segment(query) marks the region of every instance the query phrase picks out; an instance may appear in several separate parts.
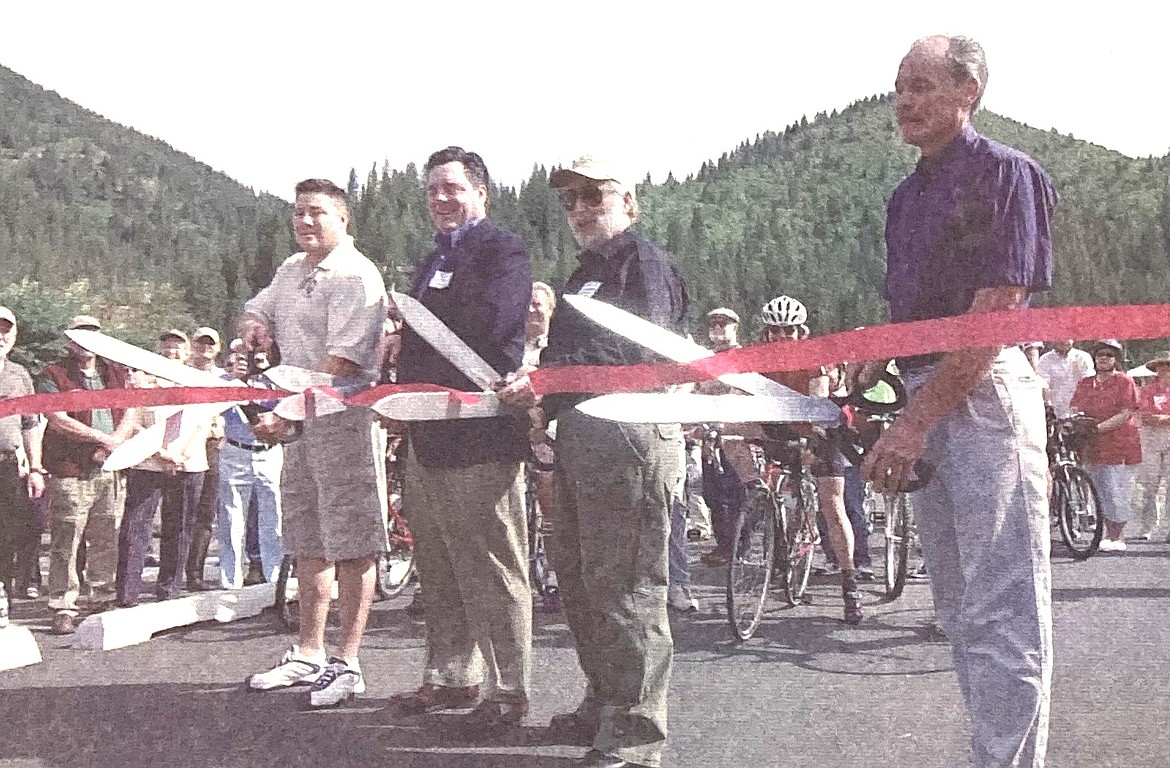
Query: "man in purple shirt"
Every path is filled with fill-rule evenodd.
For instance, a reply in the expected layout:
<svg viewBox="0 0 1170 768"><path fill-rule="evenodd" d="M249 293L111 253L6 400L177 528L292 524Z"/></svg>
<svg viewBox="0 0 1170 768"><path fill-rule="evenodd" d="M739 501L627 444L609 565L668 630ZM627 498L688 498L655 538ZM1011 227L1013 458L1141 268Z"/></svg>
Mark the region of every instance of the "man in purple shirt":
<svg viewBox="0 0 1170 768"><path fill-rule="evenodd" d="M1046 745L1051 677L1051 611L1043 385L1017 345L902 358L898 362L912 397L904 414L876 445L862 471L881 491L902 489L920 457L935 468L931 480L913 499L940 623L952 645L956 672L972 721L974 766L1043 766ZM889 262L885 290L894 323L1026 307L1031 293L1051 287L1050 221L1057 198L1047 174L1026 155L980 136L969 124L988 80L983 48L969 38L937 36L918 40L901 63L896 80L898 123L905 141L922 151L918 167L897 189L889 202L886 235ZM860 378L872 380L887 361L868 364Z"/></svg>

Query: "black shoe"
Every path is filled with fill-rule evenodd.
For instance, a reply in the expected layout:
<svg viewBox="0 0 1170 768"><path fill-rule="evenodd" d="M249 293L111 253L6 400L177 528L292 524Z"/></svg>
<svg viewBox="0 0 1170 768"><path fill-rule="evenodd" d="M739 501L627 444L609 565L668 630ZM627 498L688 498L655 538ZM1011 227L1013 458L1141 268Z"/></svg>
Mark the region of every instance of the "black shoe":
<svg viewBox="0 0 1170 768"><path fill-rule="evenodd" d="M415 591L412 601L405 609L406 613L413 618L421 618L425 616L425 605L423 595L421 589Z"/></svg>
<svg viewBox="0 0 1170 768"><path fill-rule="evenodd" d="M590 749L582 759L576 764L578 765L590 768L646 768L642 764L631 762L618 757L607 755L597 750Z"/></svg>
<svg viewBox="0 0 1170 768"><path fill-rule="evenodd" d="M266 580L260 563L254 562L249 564L248 570L243 582L243 586L251 586L265 583Z"/></svg>
<svg viewBox="0 0 1170 768"><path fill-rule="evenodd" d="M208 590L208 587L203 580L201 576L197 576L193 574L188 574L185 587L188 592L203 592Z"/></svg>
<svg viewBox="0 0 1170 768"><path fill-rule="evenodd" d="M599 727L599 722L578 712L572 712L553 715L546 730L546 736L548 743L578 746L590 746L596 737Z"/></svg>

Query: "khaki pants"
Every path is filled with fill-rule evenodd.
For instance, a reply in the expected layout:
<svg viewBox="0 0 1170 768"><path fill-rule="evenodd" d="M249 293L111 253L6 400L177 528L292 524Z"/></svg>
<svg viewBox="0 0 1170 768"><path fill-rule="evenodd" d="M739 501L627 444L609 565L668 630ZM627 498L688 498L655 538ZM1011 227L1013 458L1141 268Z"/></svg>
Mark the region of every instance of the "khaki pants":
<svg viewBox="0 0 1170 768"><path fill-rule="evenodd" d="M1052 679L1052 630L1050 544L1044 414L1040 380L1017 347L1006 348L962 405L938 421L930 431L923 459L935 465L934 477L912 500L939 621L952 647L955 670L972 722L973 768L1043 768L1046 750ZM905 383L912 399L927 376L908 373Z"/></svg>
<svg viewBox="0 0 1170 768"><path fill-rule="evenodd" d="M50 477L48 484L51 501L49 520L50 537L48 585L50 610L77 615L80 586L77 571L78 548L82 540L86 542L86 578L93 591L95 601L113 600L118 550L118 533L125 501L124 482L120 473L99 472L91 478Z"/></svg>
<svg viewBox="0 0 1170 768"><path fill-rule="evenodd" d="M527 535L522 467L521 463L489 463L457 468L425 467L409 452L405 472L406 511L415 543L415 559L426 602L427 658L423 681L437 685L463 687L484 682L483 697L488 700L527 701L530 688L532 629L532 597L528 577Z"/></svg>
<svg viewBox="0 0 1170 768"><path fill-rule="evenodd" d="M553 535L548 538L549 558L557 573L566 615L589 687L579 713L599 719L600 727L592 748L612 756L647 766L659 766L667 732L667 699L673 644L667 610L669 507L671 495L682 476L683 437L679 425L622 424L595 419L573 410L559 414L557 444L557 473L559 500Z"/></svg>
<svg viewBox="0 0 1170 768"><path fill-rule="evenodd" d="M1140 430L1142 453L1142 460L1138 470L1137 492L1134 497L1134 507L1139 513L1140 533L1152 533L1159 525L1167 507L1165 500L1170 499L1170 427L1143 425Z"/></svg>

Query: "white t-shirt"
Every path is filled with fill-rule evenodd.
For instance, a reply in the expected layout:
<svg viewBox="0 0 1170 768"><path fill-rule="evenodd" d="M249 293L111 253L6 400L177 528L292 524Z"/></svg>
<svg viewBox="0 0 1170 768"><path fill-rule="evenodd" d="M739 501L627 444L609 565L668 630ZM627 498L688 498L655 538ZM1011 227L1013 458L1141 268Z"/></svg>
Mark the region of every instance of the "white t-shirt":
<svg viewBox="0 0 1170 768"><path fill-rule="evenodd" d="M1047 381L1049 390L1049 400L1059 418L1069 415L1069 406L1077 385L1081 379L1093 375L1095 371L1092 355L1082 350L1073 347L1066 356L1061 356L1056 350L1052 350L1041 356L1038 362L1038 372Z"/></svg>

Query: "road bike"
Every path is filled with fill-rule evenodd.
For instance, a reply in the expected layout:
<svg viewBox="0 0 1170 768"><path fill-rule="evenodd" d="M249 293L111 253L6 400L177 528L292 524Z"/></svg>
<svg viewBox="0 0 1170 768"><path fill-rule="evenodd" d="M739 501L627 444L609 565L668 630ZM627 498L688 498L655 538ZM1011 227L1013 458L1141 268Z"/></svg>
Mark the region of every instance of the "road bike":
<svg viewBox="0 0 1170 768"><path fill-rule="evenodd" d="M1104 531L1104 517L1097 491L1090 477L1078 464L1077 448L1087 435L1091 434L1096 421L1079 413L1059 419L1049 406L1046 410L1048 430L1048 456L1052 487L1050 497L1050 514L1074 560L1086 560L1098 550Z"/></svg>
<svg viewBox="0 0 1170 768"><path fill-rule="evenodd" d="M773 579L779 580L785 601L792 607L805 601L813 556L820 539L816 522L818 507L816 486L809 470L807 438L779 440L754 440L749 442L758 475L746 484L746 499L737 517L732 553L727 569L726 600L730 628L739 640L748 640L762 621ZM904 582L911 539L912 513L907 494L928 483L932 469L923 461L915 463L915 476L905 491L885 498L887 537L887 580L893 571L899 593ZM838 405L851 406L868 420L885 420L886 425L906 403L906 391L900 379L887 371L882 377L895 393L894 402L880 403L867 400L861 392L833 399ZM862 432L846 427L825 428L823 439L858 467L880 435L882 424L878 428ZM724 438L717 429L707 428L708 450L719 452Z"/></svg>
<svg viewBox="0 0 1170 768"><path fill-rule="evenodd" d="M760 475L746 484L746 499L737 517L732 556L729 560L726 583L726 602L730 627L739 640L748 640L758 627L764 613L772 580L779 580L785 602L794 607L804 600L812 567L813 554L820 540L816 521L817 505L815 484L807 468L804 455L808 441L801 440L761 441L749 445ZM769 443L778 456L775 460L769 458L764 445Z"/></svg>

